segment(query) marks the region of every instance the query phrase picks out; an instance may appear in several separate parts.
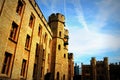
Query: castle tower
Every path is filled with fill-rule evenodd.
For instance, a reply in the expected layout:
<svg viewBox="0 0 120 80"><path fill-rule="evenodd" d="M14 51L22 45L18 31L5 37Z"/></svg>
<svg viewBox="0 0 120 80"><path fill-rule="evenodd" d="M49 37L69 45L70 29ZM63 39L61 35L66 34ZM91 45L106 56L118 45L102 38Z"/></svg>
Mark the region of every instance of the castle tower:
<svg viewBox="0 0 120 80"><path fill-rule="evenodd" d="M110 80L109 71L109 66L108 61L108 57L104 57L104 62L105 68L106 80Z"/></svg>
<svg viewBox="0 0 120 80"><path fill-rule="evenodd" d="M91 68L92 72L91 70L92 75L90 76L92 76L92 80L97 80L96 77L96 61L95 57L92 57L91 62L91 66L92 70Z"/></svg>
<svg viewBox="0 0 120 80"><path fill-rule="evenodd" d="M66 37L65 39L65 35L68 36L68 32L69 31L65 30L64 26L65 28L65 18L62 14L58 13L55 14L52 14L49 18L49 25L53 33L52 48L52 59L51 63L52 61L51 66L52 64L51 69L51 71L53 75L53 80L62 80L60 79L66 80L68 75L68 59L67 55L68 51L67 46L67 41L64 40L69 38Z"/></svg>

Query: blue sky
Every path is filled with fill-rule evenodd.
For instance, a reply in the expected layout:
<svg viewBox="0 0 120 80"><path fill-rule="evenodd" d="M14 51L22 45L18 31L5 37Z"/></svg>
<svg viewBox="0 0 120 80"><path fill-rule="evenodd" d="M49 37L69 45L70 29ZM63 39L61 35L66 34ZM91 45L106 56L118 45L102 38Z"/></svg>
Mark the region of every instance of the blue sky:
<svg viewBox="0 0 120 80"><path fill-rule="evenodd" d="M74 54L74 59L75 63L81 64L81 62L85 64L89 64L91 57L96 57L97 60L103 60L103 57L108 57L109 59L109 63L112 62L120 62L120 4L120 0L36 0L36 1L40 7L40 8L44 15L47 20L49 18L47 17L53 13L60 13L64 15L65 17L66 27L69 31L69 38L70 36L69 43L69 52L73 52Z"/></svg>

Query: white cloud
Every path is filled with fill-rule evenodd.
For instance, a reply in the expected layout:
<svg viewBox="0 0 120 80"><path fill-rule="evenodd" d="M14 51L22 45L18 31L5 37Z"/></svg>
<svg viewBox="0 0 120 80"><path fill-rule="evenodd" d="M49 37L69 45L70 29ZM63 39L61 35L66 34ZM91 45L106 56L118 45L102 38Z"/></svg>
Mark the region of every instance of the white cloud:
<svg viewBox="0 0 120 80"><path fill-rule="evenodd" d="M81 55L90 54L97 54L98 52L101 53L99 52L104 52L104 50L107 51L105 50L110 50L115 51L120 49L120 41L119 43L120 39L120 36L116 36L108 34L105 34L96 32L88 31L90 32L86 31L83 27L82 29L78 27L73 27L69 28L70 39L69 43L70 41L69 49L72 53L72 51L74 52L78 52L77 54ZM79 54L80 53L82 54Z"/></svg>
<svg viewBox="0 0 120 80"><path fill-rule="evenodd" d="M70 41L69 50L70 50L74 52L81 53L80 55L85 54L94 54L107 51L108 50L114 50L112 51L120 49L120 36L112 35L111 34L99 33L98 30L105 26L112 15L113 12L118 10L118 6L115 5L118 4L118 3L113 0L102 0L101 2L97 3L98 9L98 14L97 12L95 16L96 16L94 21L93 22L93 23L88 25L86 22L83 10L79 0L76 0L76 4L72 4L74 5L77 16L78 19L80 24L82 24L83 28L78 28L81 26L71 27L69 29L70 35L70 39L69 43ZM94 29L91 31L90 27Z"/></svg>

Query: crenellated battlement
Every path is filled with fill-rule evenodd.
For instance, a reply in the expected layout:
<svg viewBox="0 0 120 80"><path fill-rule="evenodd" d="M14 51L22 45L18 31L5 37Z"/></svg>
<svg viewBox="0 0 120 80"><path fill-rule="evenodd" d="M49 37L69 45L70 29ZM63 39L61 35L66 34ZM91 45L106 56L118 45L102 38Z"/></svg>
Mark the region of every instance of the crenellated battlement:
<svg viewBox="0 0 120 80"><path fill-rule="evenodd" d="M55 21L59 21L63 23L65 22L65 18L64 15L63 15L59 13L54 14L56 13L54 13L50 15L49 18L48 22L50 23L51 22Z"/></svg>

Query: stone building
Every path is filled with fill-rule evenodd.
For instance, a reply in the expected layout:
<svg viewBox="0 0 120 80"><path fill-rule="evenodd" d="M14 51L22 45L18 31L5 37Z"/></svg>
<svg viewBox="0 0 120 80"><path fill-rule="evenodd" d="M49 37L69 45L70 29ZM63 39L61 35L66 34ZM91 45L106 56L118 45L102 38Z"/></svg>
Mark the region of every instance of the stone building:
<svg viewBox="0 0 120 80"><path fill-rule="evenodd" d="M109 65L110 69L110 80L120 80L120 75L119 77L120 71L120 62L118 63L112 63Z"/></svg>
<svg viewBox="0 0 120 80"><path fill-rule="evenodd" d="M48 23L40 9L36 2L33 0L0 0L0 57L1 61L0 66L0 79L5 80L3 79L26 80L44 80L46 74L52 74L51 78L55 78L52 80L62 80L60 79L67 80L68 78L68 30L64 29L65 25L65 17L61 14L52 14L49 18L49 25Z"/></svg>
<svg viewBox="0 0 120 80"><path fill-rule="evenodd" d="M90 65L86 65L82 64L82 80L110 80L109 71L108 59L106 56L103 61L95 61L97 60L93 57L91 60L91 64Z"/></svg>
<svg viewBox="0 0 120 80"><path fill-rule="evenodd" d="M81 80L80 68L78 64L76 63L75 62L74 71L74 79L72 80Z"/></svg>
<svg viewBox="0 0 120 80"><path fill-rule="evenodd" d="M58 13L57 14L53 14L49 17L49 21L48 22L53 33L53 36L52 45L53 43L52 48L52 54L53 52L52 57L52 62L51 71L53 75L52 75L54 79L52 80L67 80L68 78L68 45L67 47L68 43L68 30L65 29L65 17L62 15Z"/></svg>

